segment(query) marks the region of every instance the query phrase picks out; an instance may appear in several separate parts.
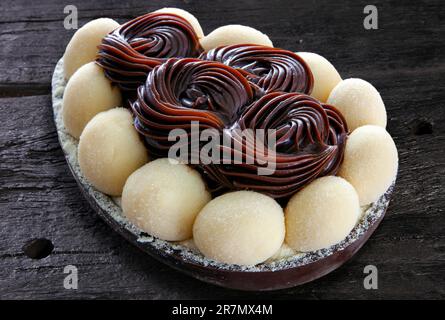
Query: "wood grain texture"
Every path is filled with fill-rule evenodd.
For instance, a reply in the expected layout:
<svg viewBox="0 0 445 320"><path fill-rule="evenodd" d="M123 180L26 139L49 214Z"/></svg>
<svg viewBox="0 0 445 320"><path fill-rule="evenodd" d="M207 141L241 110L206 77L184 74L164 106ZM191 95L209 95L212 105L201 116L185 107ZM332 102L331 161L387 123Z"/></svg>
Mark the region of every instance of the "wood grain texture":
<svg viewBox="0 0 445 320"><path fill-rule="evenodd" d="M133 247L116 234L97 217L82 197L70 173L58 143L51 112L50 85L51 74L73 32L63 29L63 2L54 0L38 1L0 1L0 118L0 202L2 217L0 221L0 298L125 298L136 299L269 298L284 299L307 298L445 298L445 235L444 231L445 121L445 61L444 56L445 8L440 0L408 2L396 0L373 2L379 10L379 30L369 31L363 29L363 7L369 2L349 0L342 3L325 1L203 1L104 1L69 1L78 7L80 23L102 16L112 17L121 22L140 14L165 6L179 7L190 11L198 17L206 34L222 24L240 23L258 28L270 36L275 45L298 51L313 51L325 56L337 67L343 78L354 77L364 78L374 84L382 94L389 115L388 130L393 136L399 150L400 164L399 175L393 199L382 224L370 240L352 261L326 277L306 285L282 291L262 293L247 293L228 290L205 284L181 274L159 263ZM21 248L30 238L49 238L55 246L52 254L41 260L29 259ZM63 289L63 267L70 263L79 267L79 290ZM379 272L379 290L363 289L363 267L369 264L377 265ZM423 130L425 123L432 126L432 130Z"/></svg>

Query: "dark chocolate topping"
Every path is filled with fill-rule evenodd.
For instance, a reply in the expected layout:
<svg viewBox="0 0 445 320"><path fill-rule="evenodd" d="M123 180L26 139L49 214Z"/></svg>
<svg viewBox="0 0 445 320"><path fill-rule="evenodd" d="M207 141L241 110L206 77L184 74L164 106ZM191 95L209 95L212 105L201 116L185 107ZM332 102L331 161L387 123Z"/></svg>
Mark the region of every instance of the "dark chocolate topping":
<svg viewBox="0 0 445 320"><path fill-rule="evenodd" d="M192 26L179 15L161 13L149 13L126 23L105 37L100 47L97 63L103 67L108 78L122 89L134 102L130 103L135 118L134 123L136 129L144 137L151 155L163 157L167 156L171 146L177 146L177 140L169 140L169 135L173 129L182 129L180 136L190 147L201 131L210 128L220 136L217 144L220 160L231 158L229 162L205 164L200 159L199 151L188 149L191 154L187 160L198 159L197 167L206 177L213 191L248 189L258 191L279 199L285 199L318 177L336 173L342 161L347 133L346 122L338 110L309 96L313 86L313 76L307 64L295 53L281 49L248 44L219 47L202 54L199 59L191 58L179 59L175 57L197 57L202 50ZM198 124L198 135L193 138L192 127L194 123ZM267 129L275 129L275 143L268 134ZM273 170L268 174L261 170L269 167ZM257 129L265 129L265 135L258 134ZM137 98L131 98L137 90ZM231 145L220 143L230 141Z"/></svg>
<svg viewBox="0 0 445 320"><path fill-rule="evenodd" d="M298 92L307 94L311 93L313 85L313 76L310 69L301 57L290 51L260 45L241 44L235 45L218 47L202 54L201 59L216 61L226 64L240 71L257 89L257 97L273 91L292 92Z"/></svg>
<svg viewBox="0 0 445 320"><path fill-rule="evenodd" d="M166 13L158 13L154 12L143 15L132 20L124 24L105 37L99 47L99 51L97 63L104 68L106 76L123 90L136 90L138 86L144 84L148 73L156 66L164 62L167 58L176 57L197 57L202 51L198 38L193 28L189 22L178 15Z"/></svg>
<svg viewBox="0 0 445 320"><path fill-rule="evenodd" d="M135 117L135 127L144 136L149 146L149 151L158 156L166 156L169 148L175 141L168 141L168 135L172 129L184 129L189 137L192 121L199 121L199 129L214 128L220 130L234 122L238 117L244 107L251 102L253 95L251 87L244 77L237 71L221 63L190 58L184 59L170 59L165 63L156 67L149 73L146 83L138 88L138 97L132 106Z"/></svg>
<svg viewBox="0 0 445 320"><path fill-rule="evenodd" d="M342 162L347 134L347 125L339 111L332 106L324 104L309 96L303 94L274 92L266 95L255 102L242 113L237 125L237 129L276 129L276 139L275 150L268 148L267 131L263 141L264 153L254 153L258 148L260 140L245 139L238 130L231 130L224 133L232 136L232 148L221 147L223 154L232 158L237 154L243 159L243 164L213 164L202 167L217 187L231 190L248 189L264 193L274 198L287 198L318 177L335 174ZM263 160L272 161L275 157L276 169L271 175L258 175L258 168L267 166ZM246 158L256 155L254 163L247 164ZM243 147L234 148L235 143Z"/></svg>

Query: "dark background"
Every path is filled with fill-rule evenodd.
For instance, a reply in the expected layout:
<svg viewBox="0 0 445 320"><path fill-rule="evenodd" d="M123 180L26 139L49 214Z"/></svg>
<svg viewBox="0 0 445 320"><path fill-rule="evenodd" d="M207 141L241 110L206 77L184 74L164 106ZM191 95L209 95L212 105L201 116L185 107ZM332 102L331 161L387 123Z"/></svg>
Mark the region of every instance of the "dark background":
<svg viewBox="0 0 445 320"><path fill-rule="evenodd" d="M445 83L445 6L443 1L302 1L187 1L105 1L101 0L71 1L0 1L0 298L128 298L132 299L225 298L445 298L445 220L444 211ZM356 77L368 80L381 92L388 112L388 130L394 138L398 148L400 161L399 175L393 199L383 223L359 253L343 267L321 279L293 289L263 293L249 293L227 290L200 282L167 267L134 248L100 220L82 197L63 156L52 119L50 81L53 69L74 31L63 29L63 7L68 4L75 4L79 11L79 26L102 15L123 22L136 16L166 6L178 7L188 10L197 17L206 33L221 25L239 23L254 27L269 35L276 46L296 51L312 51L327 57L338 69L343 78ZM47 238L54 244L54 252L42 259L30 259L22 248L32 238ZM364 290L363 285L363 268L369 264L376 265L379 271L379 290ZM379 30L363 29L363 8L368 4L375 4L379 11ZM63 268L70 263L79 268L79 290L63 289Z"/></svg>

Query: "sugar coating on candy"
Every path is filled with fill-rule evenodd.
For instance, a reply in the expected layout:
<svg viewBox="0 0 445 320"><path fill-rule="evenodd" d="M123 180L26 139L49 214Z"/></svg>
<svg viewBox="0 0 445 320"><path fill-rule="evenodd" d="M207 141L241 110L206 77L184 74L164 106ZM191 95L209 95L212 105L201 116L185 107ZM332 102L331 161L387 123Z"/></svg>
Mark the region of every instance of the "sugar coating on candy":
<svg viewBox="0 0 445 320"><path fill-rule="evenodd" d="M322 102L326 102L331 92L336 85L342 80L340 75L334 66L325 58L315 53L307 52L298 52L297 54L308 64L312 72L314 79L314 83L311 95Z"/></svg>
<svg viewBox="0 0 445 320"><path fill-rule="evenodd" d="M130 176L125 184L122 196L122 207L124 215L135 225L149 234L164 240L175 241L190 239L192 235L192 227L196 216L206 203L210 201L211 197L199 173L188 166L184 164L175 163L167 158L161 158L144 165Z"/></svg>
<svg viewBox="0 0 445 320"><path fill-rule="evenodd" d="M109 18L98 18L87 23L76 31L67 46L64 55L64 73L65 79L69 79L75 72L79 68L83 65L89 62L94 61L98 52L98 47L101 42L103 37L118 27L119 27L119 23Z"/></svg>
<svg viewBox="0 0 445 320"><path fill-rule="evenodd" d="M345 144L347 137L347 127L341 114L334 108L328 105L323 105L314 98L300 93L289 93L273 92L265 95L250 105L240 116L235 130L231 132L232 143L227 145L225 152L229 150L228 154L239 154L241 159L247 159L252 155L261 153L258 141L262 139L245 139L245 132L261 129L267 132L276 132L277 140L273 162L274 166L268 175L259 175L259 170L265 167L257 162L246 165L228 165L223 163L216 166L205 166L205 170L213 184L218 186L222 189L230 189L234 190L247 189L264 193L276 199L286 199L318 177L336 173L342 161ZM266 150L270 144L270 140L261 150Z"/></svg>
<svg viewBox="0 0 445 320"><path fill-rule="evenodd" d="M343 162L338 174L343 177L353 185L358 193L361 205L363 206L375 201L387 190L396 177L398 168L398 154L397 149L393 140L389 133L384 129L378 126L368 125L357 128L352 132L347 140Z"/></svg>
<svg viewBox="0 0 445 320"><path fill-rule="evenodd" d="M64 124L68 132L75 138L79 138L86 124L98 113L121 105L122 101L120 90L112 85L110 81L105 76L102 68L93 62L91 62L82 66L70 79L67 84L63 97L63 118Z"/></svg>
<svg viewBox="0 0 445 320"><path fill-rule="evenodd" d="M296 253L290 246L285 243L282 244L282 245L276 253L271 257L267 260L268 262L272 261L276 261L284 259L295 255Z"/></svg>
<svg viewBox="0 0 445 320"><path fill-rule="evenodd" d="M200 41L202 46L205 51L221 46L224 46L240 44L251 44L262 45L266 46L273 47L272 42L267 35L251 27L240 25L227 25L218 28L214 30Z"/></svg>
<svg viewBox="0 0 445 320"><path fill-rule="evenodd" d="M109 195L117 196L121 194L124 185L129 175L141 166L148 161L147 151L144 145L132 124L133 120L129 110L122 108L116 108L98 114L88 123L80 138L78 152L78 157L81 170L90 183L100 191Z"/></svg>
<svg viewBox="0 0 445 320"><path fill-rule="evenodd" d="M275 254L282 245L285 233L283 210L275 200L262 194L250 191L238 191L225 194L214 199L203 208L196 219L193 229L194 242L200 251L207 257L221 262L242 265L253 265L263 262Z"/></svg>
<svg viewBox="0 0 445 320"><path fill-rule="evenodd" d="M186 239L188 240L184 240L178 243L180 244L180 245L185 247L193 252L198 253L199 255L199 250L196 246L193 239Z"/></svg>
<svg viewBox="0 0 445 320"><path fill-rule="evenodd" d="M352 185L342 178L333 176L326 176L315 180L303 189L295 194L289 201L285 209L286 229L286 243L296 251L305 252L317 250L329 247L343 240L351 231L358 221L361 212L357 193Z"/></svg>
<svg viewBox="0 0 445 320"><path fill-rule="evenodd" d="M204 34L201 26L199 22L195 16L189 12L185 10L178 8L167 7L160 9L155 11L155 12L168 13L175 14L183 18L188 21L193 28L198 38L199 39L203 38Z"/></svg>
<svg viewBox="0 0 445 320"><path fill-rule="evenodd" d="M348 125L349 130L353 130L361 126L369 124L380 126L384 128L386 127L387 117L385 106L383 101L379 93L373 85L363 79L351 78L342 81L333 89L328 98L327 103L336 107L344 116Z"/></svg>

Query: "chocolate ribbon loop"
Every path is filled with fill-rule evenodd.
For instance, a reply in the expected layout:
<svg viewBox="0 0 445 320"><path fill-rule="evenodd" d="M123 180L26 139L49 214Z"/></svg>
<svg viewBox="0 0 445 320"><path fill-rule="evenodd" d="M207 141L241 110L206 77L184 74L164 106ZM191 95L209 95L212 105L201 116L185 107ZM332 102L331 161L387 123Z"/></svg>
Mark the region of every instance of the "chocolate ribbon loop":
<svg viewBox="0 0 445 320"><path fill-rule="evenodd" d="M245 106L249 104L253 97L252 89L244 77L237 71L221 63L189 58L184 59L170 59L165 63L156 67L149 73L146 83L138 88L138 97L132 106L135 117L135 127L145 138L150 147L150 151L159 156L166 156L170 147L174 142L168 141L168 136L171 130L180 128L185 130L190 138L192 121L199 122L199 130L213 128L220 131L235 121Z"/></svg>
<svg viewBox="0 0 445 320"><path fill-rule="evenodd" d="M303 59L291 51L259 45L241 44L236 45L218 47L201 54L200 58L205 60L218 61L234 68L241 72L254 86L258 88L258 96L274 91L291 92L298 92L307 94L311 93L313 85L313 76L308 66Z"/></svg>
<svg viewBox="0 0 445 320"><path fill-rule="evenodd" d="M118 28L104 38L99 48L97 63L104 68L106 76L123 90L127 91L136 90L138 86L144 84L147 75L154 67L163 63L167 58L176 57L197 57L202 51L198 38L193 28L189 22L178 15L165 13L149 13L129 21Z"/></svg>
<svg viewBox="0 0 445 320"><path fill-rule="evenodd" d="M221 146L221 150L229 157L239 156L244 162L239 164L213 164L204 166L204 170L210 178L217 189L248 189L264 193L274 198L287 198L318 177L335 174L339 168L343 158L347 131L346 122L340 112L332 106L322 103L307 95L296 93L288 93L274 92L266 95L255 102L243 112L239 119L236 129L231 131L232 141L232 147ZM271 145L268 139L267 130L274 130L275 143ZM265 175L259 175L257 170L271 166L272 171ZM264 138L259 138L256 134L256 129L266 130ZM250 128L255 136L246 136L241 134ZM259 146L264 150L259 153Z"/></svg>

